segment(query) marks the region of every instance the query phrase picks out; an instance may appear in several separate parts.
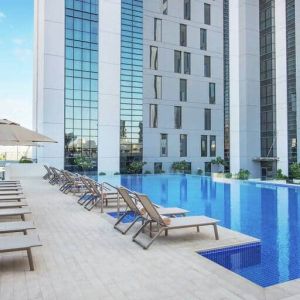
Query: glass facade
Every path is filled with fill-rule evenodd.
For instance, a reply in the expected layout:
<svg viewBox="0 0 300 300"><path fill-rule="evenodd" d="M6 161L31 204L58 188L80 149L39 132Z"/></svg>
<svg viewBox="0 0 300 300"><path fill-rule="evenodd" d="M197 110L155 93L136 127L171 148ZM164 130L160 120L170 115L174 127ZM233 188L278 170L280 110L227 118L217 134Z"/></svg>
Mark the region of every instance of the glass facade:
<svg viewBox="0 0 300 300"><path fill-rule="evenodd" d="M296 35L295 28L296 30L295 21L295 0L286 0L286 18L287 52L287 93L288 115L288 159L290 164L296 162L297 162L297 119L296 86Z"/></svg>
<svg viewBox="0 0 300 300"><path fill-rule="evenodd" d="M120 130L121 134L120 147L120 172L126 172L129 164L134 161L142 161L143 123L143 49L143 0L122 0L121 5L121 117L121 126Z"/></svg>
<svg viewBox="0 0 300 300"><path fill-rule="evenodd" d="M65 9L65 168L72 171L77 170L75 159L78 157L83 157L91 160L93 172L97 170L98 119L98 0L66 0Z"/></svg>
<svg viewBox="0 0 300 300"><path fill-rule="evenodd" d="M276 144L276 77L275 44L275 0L260 0L260 69L261 91L261 157L276 157L277 153Z"/></svg>
<svg viewBox="0 0 300 300"><path fill-rule="evenodd" d="M225 171L230 171L230 75L229 52L229 48L230 44L229 39L229 0L224 0L223 6L224 12L223 24L224 28L224 85L224 159L226 163Z"/></svg>

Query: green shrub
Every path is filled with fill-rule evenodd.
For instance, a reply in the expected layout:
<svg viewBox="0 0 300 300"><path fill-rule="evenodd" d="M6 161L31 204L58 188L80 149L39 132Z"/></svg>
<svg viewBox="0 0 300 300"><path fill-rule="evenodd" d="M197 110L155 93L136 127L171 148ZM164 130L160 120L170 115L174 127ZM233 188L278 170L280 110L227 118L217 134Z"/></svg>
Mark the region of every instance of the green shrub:
<svg viewBox="0 0 300 300"><path fill-rule="evenodd" d="M119 172L115 172L114 175L120 175L120 173Z"/></svg>
<svg viewBox="0 0 300 300"><path fill-rule="evenodd" d="M127 169L127 172L130 174L142 174L143 167L146 163L147 162L138 161L135 161L131 162Z"/></svg>
<svg viewBox="0 0 300 300"><path fill-rule="evenodd" d="M145 175L150 174L152 174L151 171L147 170L144 172Z"/></svg>
<svg viewBox="0 0 300 300"><path fill-rule="evenodd" d="M300 179L300 164L295 162L296 163L291 164L290 167L290 174L292 179Z"/></svg>
<svg viewBox="0 0 300 300"><path fill-rule="evenodd" d="M33 163L32 159L25 157L27 156L22 156L20 160L19 159L19 163Z"/></svg>
<svg viewBox="0 0 300 300"><path fill-rule="evenodd" d="M202 169L198 169L197 171L197 175L202 175L203 174L203 170Z"/></svg>
<svg viewBox="0 0 300 300"><path fill-rule="evenodd" d="M289 178L287 176L283 174L282 169L278 169L276 173L276 174L275 178L279 180L285 180Z"/></svg>
<svg viewBox="0 0 300 300"><path fill-rule="evenodd" d="M74 160L75 165L76 165L84 171L89 170L93 168L93 164L91 159L90 158L81 156L82 157L76 157Z"/></svg>
<svg viewBox="0 0 300 300"><path fill-rule="evenodd" d="M229 178L228 179L232 178L232 173L225 173L225 178Z"/></svg>
<svg viewBox="0 0 300 300"><path fill-rule="evenodd" d="M240 169L239 173L238 171L236 178L237 176L237 179L242 180L248 180L250 176L250 172L249 171L244 169Z"/></svg>
<svg viewBox="0 0 300 300"><path fill-rule="evenodd" d="M191 169L190 171L190 163L185 161L184 159L183 161L175 162L172 164L172 169L175 173L177 171L187 174L185 173L190 173Z"/></svg>
<svg viewBox="0 0 300 300"><path fill-rule="evenodd" d="M100 172L99 175L101 176L105 176L107 174L104 172Z"/></svg>

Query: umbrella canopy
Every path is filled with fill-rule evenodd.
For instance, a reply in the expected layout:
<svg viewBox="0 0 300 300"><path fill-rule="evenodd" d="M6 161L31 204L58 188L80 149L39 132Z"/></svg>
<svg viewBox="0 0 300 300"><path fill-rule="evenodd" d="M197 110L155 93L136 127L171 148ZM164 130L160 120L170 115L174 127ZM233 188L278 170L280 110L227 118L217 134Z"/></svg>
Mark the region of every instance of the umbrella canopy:
<svg viewBox="0 0 300 300"><path fill-rule="evenodd" d="M16 123L10 121L5 119L0 120L0 145L5 146L30 146L35 145L35 143L43 142L55 143L57 142L45 136L31 130L25 128Z"/></svg>

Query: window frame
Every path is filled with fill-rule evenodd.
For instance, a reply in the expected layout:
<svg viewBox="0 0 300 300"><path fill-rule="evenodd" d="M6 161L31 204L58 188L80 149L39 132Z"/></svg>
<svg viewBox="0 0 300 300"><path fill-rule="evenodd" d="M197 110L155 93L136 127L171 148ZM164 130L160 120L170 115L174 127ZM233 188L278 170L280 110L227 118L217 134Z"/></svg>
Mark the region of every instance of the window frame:
<svg viewBox="0 0 300 300"><path fill-rule="evenodd" d="M162 133L160 135L160 157L168 157L168 134ZM166 141L165 144L165 146L162 145L162 141ZM163 146L165 149L165 153L163 153L162 148L163 150Z"/></svg>
<svg viewBox="0 0 300 300"><path fill-rule="evenodd" d="M187 143L188 135L186 134L180 134L180 157L187 157L188 151L188 147ZM184 148L183 145L183 140L184 142Z"/></svg>
<svg viewBox="0 0 300 300"><path fill-rule="evenodd" d="M159 47L150 45L150 69L155 70L159 69L158 68L158 48ZM153 50L156 50L154 53Z"/></svg>
<svg viewBox="0 0 300 300"><path fill-rule="evenodd" d="M211 25L211 5L207 3L204 3L204 24L207 25Z"/></svg>
<svg viewBox="0 0 300 300"><path fill-rule="evenodd" d="M174 128L177 129L181 129L182 127L182 107L180 106L174 106Z"/></svg>
<svg viewBox="0 0 300 300"><path fill-rule="evenodd" d="M149 127L152 128L157 128L158 126L158 105L156 104L149 104ZM154 110L152 109L153 107L154 109Z"/></svg>

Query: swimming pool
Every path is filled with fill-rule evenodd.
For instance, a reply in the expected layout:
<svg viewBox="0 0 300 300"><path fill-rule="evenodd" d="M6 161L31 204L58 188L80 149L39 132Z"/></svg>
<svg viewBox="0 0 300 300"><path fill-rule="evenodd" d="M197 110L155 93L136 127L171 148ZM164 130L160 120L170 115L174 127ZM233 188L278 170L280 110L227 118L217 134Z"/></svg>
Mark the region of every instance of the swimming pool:
<svg viewBox="0 0 300 300"><path fill-rule="evenodd" d="M300 277L300 188L245 182L233 181L229 184L214 182L210 177L186 175L148 175L144 176L119 176L119 184L136 191L148 194L153 201L164 206L177 206L189 210L191 215L203 214L220 220L220 225L260 239L261 243L258 255L257 248L243 250L251 263L244 263L239 266L230 263L238 252L233 248L233 256L226 255L227 261L224 266L259 285L265 287ZM110 182L116 184L115 179Z"/></svg>

